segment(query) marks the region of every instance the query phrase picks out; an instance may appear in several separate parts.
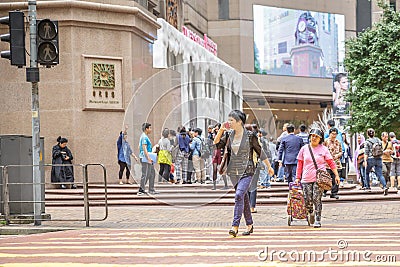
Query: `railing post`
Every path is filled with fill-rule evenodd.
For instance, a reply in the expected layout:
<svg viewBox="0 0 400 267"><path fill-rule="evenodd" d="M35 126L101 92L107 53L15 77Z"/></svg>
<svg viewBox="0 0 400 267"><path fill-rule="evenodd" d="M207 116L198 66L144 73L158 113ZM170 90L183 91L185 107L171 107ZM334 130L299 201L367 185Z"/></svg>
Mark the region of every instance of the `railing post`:
<svg viewBox="0 0 400 267"><path fill-rule="evenodd" d="M88 186L88 178L87 169L87 165L84 165L83 168L83 181L84 199L84 211L85 215L86 227L89 227L90 217L89 205Z"/></svg>
<svg viewBox="0 0 400 267"><path fill-rule="evenodd" d="M10 215L9 198L8 177L8 166L4 166L3 173L3 182L4 180L3 188L4 206L3 205L4 209L5 219L6 225L9 225L10 221Z"/></svg>

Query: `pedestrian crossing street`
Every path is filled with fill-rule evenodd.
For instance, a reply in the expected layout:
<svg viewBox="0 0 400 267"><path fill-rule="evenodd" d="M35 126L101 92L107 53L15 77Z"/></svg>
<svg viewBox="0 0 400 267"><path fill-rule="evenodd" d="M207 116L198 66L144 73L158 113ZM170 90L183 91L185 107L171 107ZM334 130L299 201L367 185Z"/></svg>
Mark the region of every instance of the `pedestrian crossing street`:
<svg viewBox="0 0 400 267"><path fill-rule="evenodd" d="M399 224L361 225L325 225L321 228L317 229L306 226L300 221L293 226L254 227L254 233L249 236L230 237L227 229L172 228L162 229L98 229L94 228L56 232L24 236L0 236L0 266L8 267L37 266L45 267L64 266L70 267L81 266L250 266L331 266L337 265L350 266L400 266L400 237ZM245 231L243 226L240 230Z"/></svg>

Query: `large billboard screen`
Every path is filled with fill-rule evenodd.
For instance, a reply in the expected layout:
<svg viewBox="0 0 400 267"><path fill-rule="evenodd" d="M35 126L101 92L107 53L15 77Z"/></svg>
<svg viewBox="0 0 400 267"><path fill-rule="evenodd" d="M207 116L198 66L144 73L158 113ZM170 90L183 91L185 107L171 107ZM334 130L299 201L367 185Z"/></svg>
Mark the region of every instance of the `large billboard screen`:
<svg viewBox="0 0 400 267"><path fill-rule="evenodd" d="M341 71L345 52L345 30L344 15L316 12L308 10L300 10L253 5L254 23L254 51L255 73L262 74L282 75L311 77L332 78L333 73Z"/></svg>

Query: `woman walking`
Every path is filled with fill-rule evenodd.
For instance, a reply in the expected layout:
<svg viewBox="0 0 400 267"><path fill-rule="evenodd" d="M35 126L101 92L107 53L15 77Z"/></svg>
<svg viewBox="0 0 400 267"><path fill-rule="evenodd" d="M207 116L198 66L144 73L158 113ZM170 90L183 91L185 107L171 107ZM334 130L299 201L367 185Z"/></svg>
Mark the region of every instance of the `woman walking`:
<svg viewBox="0 0 400 267"><path fill-rule="evenodd" d="M126 183L129 184L134 184L130 180L131 159L130 158L131 154L135 159L137 162L138 160L137 156L133 153L133 152L127 140L128 136L126 130L123 132L121 131L119 137L117 141L118 153L118 163L120 167L119 174L119 184L123 185L123 183L122 179L124 170L126 170Z"/></svg>
<svg viewBox="0 0 400 267"><path fill-rule="evenodd" d="M352 162L352 154L350 144L348 140L345 132L342 133L343 145L343 154L341 158L342 169L341 174L340 183L340 187L343 187L344 185L344 181L347 180L349 168L349 164L351 160Z"/></svg>
<svg viewBox="0 0 400 267"><path fill-rule="evenodd" d="M171 168L172 160L172 156L171 152L173 147L171 143L170 136L170 130L167 128L165 128L162 133L162 138L159 140L158 145L160 150L158 154L158 162L160 166L159 174L164 180L168 182L175 183L174 179L170 177Z"/></svg>
<svg viewBox="0 0 400 267"><path fill-rule="evenodd" d="M76 189L76 186L74 184L74 177L73 168L72 164L73 156L71 152L67 146L68 140L60 136L57 139L57 145L53 146L52 151L52 164L57 166L52 166L51 177L51 182L56 183L61 183L60 186L61 189L67 189L65 183L71 184L71 189Z"/></svg>
<svg viewBox="0 0 400 267"><path fill-rule="evenodd" d="M225 149L226 145L230 156L227 168L227 174L230 177L235 189L235 199L234 216L231 229L229 233L233 238L237 236L241 218L243 214L244 216L247 228L243 235L250 235L253 231L253 222L250 208L249 197L247 193L251 184L255 169L255 163L253 160L253 151L255 151L268 167L270 175L273 175L273 169L264 152L263 153L259 144L257 136L252 131L247 131L244 127L246 116L241 110L232 110L228 116L228 122L223 124L219 130L215 138L214 143L219 149Z"/></svg>
<svg viewBox="0 0 400 267"><path fill-rule="evenodd" d="M357 138L357 147L355 151L354 158L354 165L356 170L357 178L361 185L362 185L361 190L371 190L367 184L365 183L365 179L364 179L366 175L365 171L366 169L363 164L364 160L364 153L365 149L364 147L365 143L365 139L364 135L360 134L359 134Z"/></svg>
<svg viewBox="0 0 400 267"><path fill-rule="evenodd" d="M314 159L318 169L322 170L326 170L326 163L328 165L335 176L335 180L338 184L340 180L336 166L336 165L328 148L323 145L322 146L324 133L318 129L312 129L309 135L311 144L303 146L300 150L297 158L298 162L296 174L296 183L301 182L303 187L308 215L310 224L313 224L314 228L318 228L321 227L321 223L322 201L321 201L323 190L318 186L316 176L317 169L315 168Z"/></svg>
<svg viewBox="0 0 400 267"><path fill-rule="evenodd" d="M213 185L212 190L216 190L218 167L221 164L222 160L222 155L223 151L219 148L215 148L212 157L212 165L213 175L212 179L213 181ZM210 138L213 142L220 128L222 124L218 123L217 123L212 130L212 133L210 137ZM227 182L226 174L222 174L222 177L224 182L224 186L221 190L225 190L229 189Z"/></svg>

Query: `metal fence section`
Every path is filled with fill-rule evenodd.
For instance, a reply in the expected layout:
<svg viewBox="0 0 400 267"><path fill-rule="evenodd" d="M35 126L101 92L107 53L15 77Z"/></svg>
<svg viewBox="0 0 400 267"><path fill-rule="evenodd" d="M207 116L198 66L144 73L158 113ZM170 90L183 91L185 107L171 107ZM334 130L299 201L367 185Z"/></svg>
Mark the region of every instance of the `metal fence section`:
<svg viewBox="0 0 400 267"><path fill-rule="evenodd" d="M42 221L85 221L87 227L90 227L90 221L103 221L107 219L108 215L107 179L107 171L104 165L99 163L93 163L91 164L49 164L39 165L42 173L45 172L46 167L62 167L69 166L75 168L74 175L78 174L74 177L79 177L79 174L81 179L67 183L50 183L42 182L38 184L43 187L43 191L46 184L68 184L82 185L83 191L83 196L84 218L53 219L48 216L42 216L38 219ZM27 206L39 203L43 205L43 214L46 206L46 202L44 193L41 201L29 200L22 200L22 195L20 200L10 199L10 187L14 187L18 186L23 187L30 187L33 193L33 186L39 183L28 182L14 182L10 181L10 170L21 168L30 168L37 167L37 165L7 165L5 166L0 166L0 173L1 205L3 213L3 219L8 226L12 220L17 221L32 221L33 213L34 212L26 214L22 213L16 214L15 211L12 215L10 212L10 205L16 205ZM96 166L101 168L104 182L104 198L102 203L104 206L104 217L100 218L90 218L90 207L91 201L89 197L90 193L89 192L89 168L97 167Z"/></svg>

